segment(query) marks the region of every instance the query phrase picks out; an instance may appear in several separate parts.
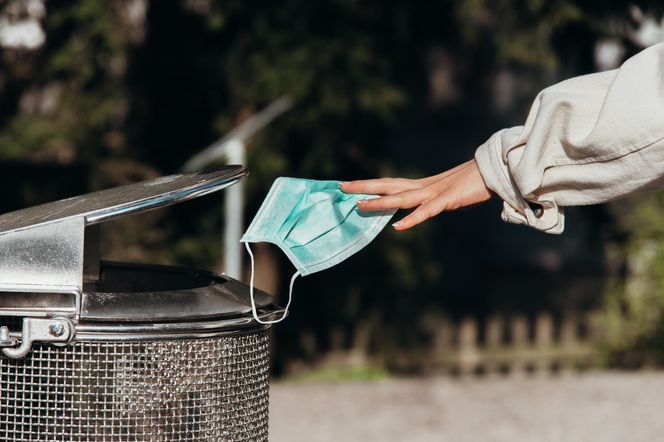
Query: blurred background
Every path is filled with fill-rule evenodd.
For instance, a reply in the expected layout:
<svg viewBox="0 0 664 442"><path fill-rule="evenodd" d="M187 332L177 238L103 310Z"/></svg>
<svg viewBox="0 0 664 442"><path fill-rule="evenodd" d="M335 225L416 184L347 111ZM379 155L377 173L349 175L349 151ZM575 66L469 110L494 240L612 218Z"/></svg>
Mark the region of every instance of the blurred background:
<svg viewBox="0 0 664 442"><path fill-rule="evenodd" d="M186 161L283 96L293 105L247 142L246 162L251 174L244 184L246 222L251 219L277 176L346 180L384 176L422 177L440 172L472 157L475 149L499 128L522 124L534 97L540 89L569 77L614 68L645 47L664 41L663 5L660 1L476 0L417 2L398 0L275 1L133 0L106 2L86 0L0 0L0 208L1 212L180 171ZM529 434L528 420L551 430L542 440L639 440L631 431L664 430L664 421L647 413L663 405L664 381L654 370L664 366L664 192L603 205L568 209L565 234L552 236L500 222L500 202L441 216L405 233L387 230L358 255L325 272L297 280L290 317L274 329L273 437L277 440L403 440L407 437L390 427L421 395L439 388L443 393L423 413L463 396L465 407L510 400L530 408L511 412L512 422L502 433L478 433L477 419L450 431L445 419L401 422L411 440L497 440L511 440ZM224 192L181 205L108 224L103 234L103 254L107 259L188 265L224 271L223 232L226 220ZM584 421L614 434L600 439L563 431L565 421L535 419L531 411L546 404L552 390L560 394L560 414L570 400L601 413ZM258 245L257 284L283 301L293 267L275 246ZM362 394L369 404L395 402L362 438L344 434L367 410L351 394ZM631 416L621 408L595 407L618 384L618 403L630 404L642 397L644 410ZM506 417L486 408L485 430ZM634 374L607 374L603 369L635 369ZM358 409L344 417L337 410L351 403ZM603 424L623 420L625 433Z"/></svg>

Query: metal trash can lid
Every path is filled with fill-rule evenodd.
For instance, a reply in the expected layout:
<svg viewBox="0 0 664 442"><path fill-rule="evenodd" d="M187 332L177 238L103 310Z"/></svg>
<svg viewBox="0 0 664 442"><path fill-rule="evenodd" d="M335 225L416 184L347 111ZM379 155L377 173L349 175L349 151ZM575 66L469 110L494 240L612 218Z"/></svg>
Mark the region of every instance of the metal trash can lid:
<svg viewBox="0 0 664 442"><path fill-rule="evenodd" d="M181 202L214 192L234 184L248 174L243 166L228 166L207 173L197 172L171 175L73 197L0 215L0 235L31 227L52 223L65 219L79 217L83 218L87 226L131 214Z"/></svg>
<svg viewBox="0 0 664 442"><path fill-rule="evenodd" d="M178 174L109 189L28 208L0 215L0 292L83 293L84 274L99 270L98 231L94 225L116 218L177 203L208 194L232 185L247 175L246 169L241 166L227 166L214 171Z"/></svg>

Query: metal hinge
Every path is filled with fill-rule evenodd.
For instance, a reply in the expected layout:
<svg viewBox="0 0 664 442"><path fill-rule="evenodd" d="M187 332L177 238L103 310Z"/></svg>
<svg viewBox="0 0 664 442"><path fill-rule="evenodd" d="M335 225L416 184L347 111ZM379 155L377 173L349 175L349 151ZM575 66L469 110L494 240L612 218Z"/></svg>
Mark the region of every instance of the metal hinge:
<svg viewBox="0 0 664 442"><path fill-rule="evenodd" d="M28 354L34 342L42 342L66 344L73 338L75 329L73 324L69 319L58 317L56 318L24 318L23 323L22 330L18 335L11 333L8 328L4 326L0 327L0 346L4 355L10 358L22 358Z"/></svg>

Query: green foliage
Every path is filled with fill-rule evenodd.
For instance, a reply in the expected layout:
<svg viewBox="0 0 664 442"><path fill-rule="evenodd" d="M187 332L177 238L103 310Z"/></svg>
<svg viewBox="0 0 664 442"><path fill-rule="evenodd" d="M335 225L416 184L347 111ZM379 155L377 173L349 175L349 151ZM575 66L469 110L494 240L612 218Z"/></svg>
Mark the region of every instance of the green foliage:
<svg viewBox="0 0 664 442"><path fill-rule="evenodd" d="M602 327L605 337L605 350L606 362L610 365L630 368L664 366L664 195L660 192L640 197L636 197L613 205L615 215L627 235L610 245L610 256L622 271L615 271L609 280L604 312L602 316Z"/></svg>
<svg viewBox="0 0 664 442"><path fill-rule="evenodd" d="M298 107L279 125L278 132L270 137L268 146L260 139L249 159L253 169L268 172L272 167L272 176L285 172L311 176L341 176L341 170L350 170L341 157L350 148L346 127L351 120L378 125L390 121L399 107L405 103L405 93L395 82L395 71L380 33L376 31L381 19L376 1L361 5L353 2L339 1L314 7L307 1L288 1L278 3L268 2L258 7L248 8L235 3L219 5L216 14L223 15L227 27L212 26L211 32L218 32L218 39L228 45L221 62L227 79L226 86L230 109L247 107L251 109L287 93L295 99ZM228 130L234 122L227 119L220 128ZM299 139L299 145L293 145L292 139ZM229 115L227 107L221 115ZM300 161L291 161L295 155Z"/></svg>
<svg viewBox="0 0 664 442"><path fill-rule="evenodd" d="M355 382L359 381L364 382L377 382L389 379L389 372L385 369L377 366L369 365L363 365L350 368L328 368L316 370L312 370L286 377L281 381L286 382L300 383L315 382L324 382L328 383L347 382L351 381Z"/></svg>
<svg viewBox="0 0 664 442"><path fill-rule="evenodd" d="M463 35L467 43L472 44L478 41L482 31L490 30L494 37L495 48L500 64L515 64L528 67L552 69L558 68L558 55L551 46L552 37L555 31L577 21L583 20L584 16L581 10L573 1L567 0L546 1L542 0L466 0L457 2L456 13L461 23L474 23L478 26L464 26Z"/></svg>
<svg viewBox="0 0 664 442"><path fill-rule="evenodd" d="M33 159L66 163L81 160L93 161L109 154L115 149L124 147L122 131L127 109L127 99L123 76L128 39L119 7L91 1L63 2L49 2L44 28L47 35L46 44L38 51L22 60L22 69L5 69L5 90L15 87L22 96L18 113L10 117L0 136L0 159ZM63 156L63 150L69 151Z"/></svg>

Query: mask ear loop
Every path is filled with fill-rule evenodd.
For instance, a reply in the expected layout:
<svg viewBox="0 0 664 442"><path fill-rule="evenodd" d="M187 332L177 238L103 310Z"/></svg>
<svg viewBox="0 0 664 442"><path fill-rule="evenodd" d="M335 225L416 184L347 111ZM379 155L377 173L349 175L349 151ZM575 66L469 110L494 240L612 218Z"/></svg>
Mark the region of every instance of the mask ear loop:
<svg viewBox="0 0 664 442"><path fill-rule="evenodd" d="M252 312L253 317L258 323L268 325L278 323L282 321L286 318L291 302L294 283L296 278L301 275L297 270L290 280L289 288L288 301L282 316L276 320L266 321L261 320L258 316L254 296L254 273L255 267L254 256L249 245L249 243L245 242L245 247L250 256L251 262L250 292L250 296Z"/></svg>

